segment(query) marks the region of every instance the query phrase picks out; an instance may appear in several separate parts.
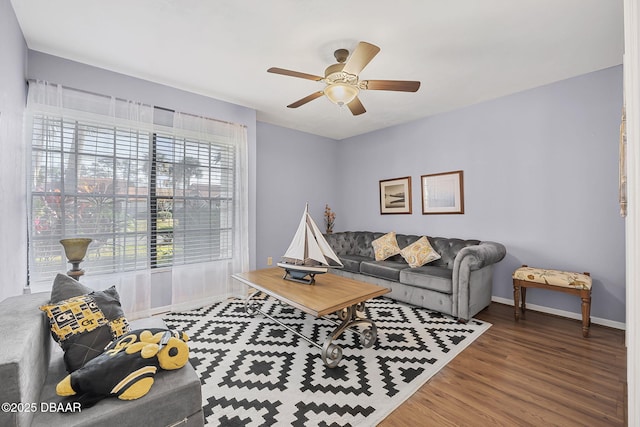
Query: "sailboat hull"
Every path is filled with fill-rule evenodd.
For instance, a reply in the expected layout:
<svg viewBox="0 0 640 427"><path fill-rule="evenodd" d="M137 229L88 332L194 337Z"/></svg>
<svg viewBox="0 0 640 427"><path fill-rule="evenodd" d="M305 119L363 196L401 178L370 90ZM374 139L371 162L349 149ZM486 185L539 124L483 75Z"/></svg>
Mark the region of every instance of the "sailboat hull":
<svg viewBox="0 0 640 427"><path fill-rule="evenodd" d="M327 272L329 268L323 267L305 266L286 263L277 263L277 266L283 268L285 272L283 279L306 284L315 284L315 274L322 274Z"/></svg>

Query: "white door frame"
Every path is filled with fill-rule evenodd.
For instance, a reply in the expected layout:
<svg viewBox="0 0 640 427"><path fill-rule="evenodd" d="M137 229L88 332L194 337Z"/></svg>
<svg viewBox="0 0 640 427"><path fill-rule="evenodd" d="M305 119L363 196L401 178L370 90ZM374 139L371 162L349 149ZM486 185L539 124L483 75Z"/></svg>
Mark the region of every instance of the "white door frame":
<svg viewBox="0 0 640 427"><path fill-rule="evenodd" d="M624 93L626 108L627 152L627 187L628 211L626 219L626 313L627 371L627 405L629 426L640 426L640 313L638 309L640 305L640 254L640 100L640 54L639 50L640 38L639 30L640 20L640 9L637 0L624 0L624 18L625 50L623 63L624 73Z"/></svg>

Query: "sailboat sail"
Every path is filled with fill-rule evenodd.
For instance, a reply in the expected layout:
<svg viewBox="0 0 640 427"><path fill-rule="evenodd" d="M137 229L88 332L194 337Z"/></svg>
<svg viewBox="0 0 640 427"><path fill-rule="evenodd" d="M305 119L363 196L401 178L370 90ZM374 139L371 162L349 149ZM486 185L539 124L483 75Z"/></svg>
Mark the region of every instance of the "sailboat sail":
<svg viewBox="0 0 640 427"><path fill-rule="evenodd" d="M303 215L292 241L289 247L282 258L298 261L303 261L307 258L306 255L306 246L305 242L307 237L306 234L306 215Z"/></svg>
<svg viewBox="0 0 640 427"><path fill-rule="evenodd" d="M308 205L306 205L303 215L296 232L290 245L283 257L283 261L290 264L299 265L311 265L331 267L343 267L343 265L324 237L308 212Z"/></svg>
<svg viewBox="0 0 640 427"><path fill-rule="evenodd" d="M307 214L310 224L311 228L313 232L316 237L315 239L319 249L323 255L325 259L326 264L330 266L343 267L343 265L335 253L326 240L323 236L322 233L310 216Z"/></svg>

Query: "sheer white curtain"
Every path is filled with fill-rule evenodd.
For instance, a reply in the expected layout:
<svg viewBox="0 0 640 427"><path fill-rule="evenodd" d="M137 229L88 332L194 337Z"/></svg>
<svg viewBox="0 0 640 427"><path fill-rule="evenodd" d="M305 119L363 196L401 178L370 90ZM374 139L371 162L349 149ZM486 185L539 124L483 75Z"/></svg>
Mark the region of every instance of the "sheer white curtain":
<svg viewBox="0 0 640 427"><path fill-rule="evenodd" d="M29 114L41 113L74 119L85 119L102 123L109 119L112 124L124 127L133 127L151 131L153 127L153 121L154 107L137 102L119 99L113 97L70 88L58 84L41 81L30 81L29 85L27 106Z"/></svg>
<svg viewBox="0 0 640 427"><path fill-rule="evenodd" d="M84 284L95 289L102 289L115 284L128 318L145 317L160 307L152 307L152 300L168 300L167 282L153 286L153 278L171 277L171 307L176 310L196 307L230 296L232 287L231 274L248 269L248 205L247 134L244 126L196 116L73 89L45 82L30 82L27 112L34 135L26 135L32 145L32 165L30 207L30 274L32 291L50 289L55 274L69 269L59 239L71 237L90 237L94 240L82 265L87 273L81 278ZM167 298L155 298L158 291L167 293Z"/></svg>
<svg viewBox="0 0 640 427"><path fill-rule="evenodd" d="M182 310L200 306L230 296L233 285L232 273L247 271L249 266L248 233L248 187L247 134L244 126L181 113L174 113L173 122L173 132L177 136L229 146L229 153L233 152L233 193L221 195L233 202L230 217L220 219L232 231L229 237L230 257L218 260L194 264L174 265L172 269L172 310Z"/></svg>
<svg viewBox="0 0 640 427"><path fill-rule="evenodd" d="M64 123L96 123L95 129L101 126L111 127L111 134L116 135L115 128L151 132L153 128L153 107L139 103L81 91L42 81L30 81L29 85L27 109L27 127L33 134L26 132L28 144L41 145L44 153L51 145L59 144L61 156L44 155L41 164L34 154L31 159L32 169L64 170L72 162L78 162L79 154L70 154L64 147L70 137L63 132ZM102 274L107 268L94 241L90 247L85 261L82 266L87 271L81 280L84 285L100 291L115 284L120 296L123 309L129 318L145 317L151 312L151 287L150 272L148 268L131 271L131 263L139 265L148 262L138 253L116 256L109 257L109 269L118 272ZM92 233L87 229L73 228L65 222L60 231L38 230L34 223L32 204L37 198L30 197L28 211L31 212L29 229L30 239L29 249L31 288L33 292L51 289L53 271L64 273L68 268L62 247L57 241L61 238L76 237L76 232ZM87 158L97 159L101 153L91 153L104 149L104 145L95 144L94 148L82 139L92 132L88 130L84 135L73 137L81 147L76 152L84 153ZM41 123L55 123L42 132L33 127L34 121ZM39 190L45 195L47 190L36 188L35 179L32 175L30 189L32 194ZM43 247L47 248L48 254L35 253ZM128 264L127 268L116 263ZM86 190L70 190L79 193ZM50 192L53 187L47 183ZM31 174L42 173L34 170ZM109 143L114 146L118 141ZM48 265L46 259L52 260Z"/></svg>

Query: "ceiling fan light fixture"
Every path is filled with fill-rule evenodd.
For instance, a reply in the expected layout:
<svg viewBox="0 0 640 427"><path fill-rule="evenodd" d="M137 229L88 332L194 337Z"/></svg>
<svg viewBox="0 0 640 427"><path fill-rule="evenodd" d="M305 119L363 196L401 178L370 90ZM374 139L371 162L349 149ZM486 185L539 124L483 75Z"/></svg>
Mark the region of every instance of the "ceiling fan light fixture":
<svg viewBox="0 0 640 427"><path fill-rule="evenodd" d="M357 116L367 112L358 96L360 90L396 91L405 92L416 92L420 86L420 81L388 80L359 80L359 74L379 52L380 48L370 43L360 41L350 57L347 49L339 49L334 52L337 63L330 65L325 69L324 77L275 67L269 68L267 72L288 76L306 79L326 84L324 90L319 90L288 105L287 108L297 108L324 95L333 103L339 106L347 105L353 116Z"/></svg>
<svg viewBox="0 0 640 427"><path fill-rule="evenodd" d="M347 84L341 83L335 83L329 85L325 88L324 93L331 102L337 105L341 106L345 105L349 103L358 95L359 91L358 87Z"/></svg>

